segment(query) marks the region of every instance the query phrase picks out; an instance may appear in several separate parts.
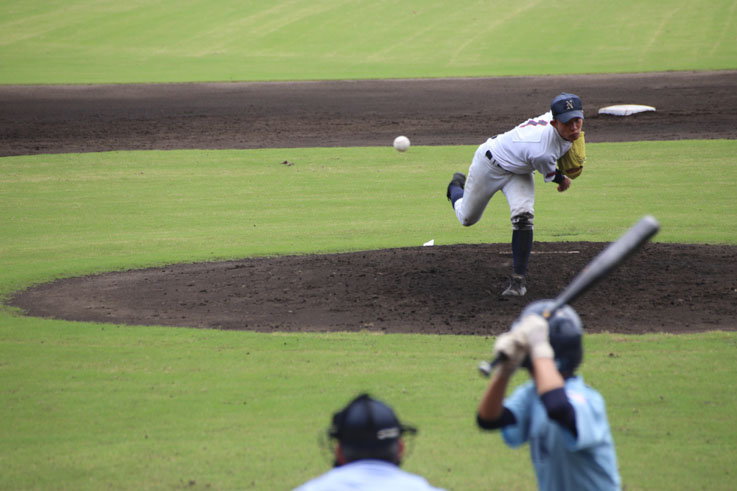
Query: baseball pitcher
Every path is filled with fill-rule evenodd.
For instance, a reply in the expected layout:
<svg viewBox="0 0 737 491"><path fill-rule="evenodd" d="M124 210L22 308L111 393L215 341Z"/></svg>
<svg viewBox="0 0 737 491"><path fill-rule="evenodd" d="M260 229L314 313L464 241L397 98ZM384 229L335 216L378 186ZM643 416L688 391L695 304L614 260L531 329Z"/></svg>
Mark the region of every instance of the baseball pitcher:
<svg viewBox="0 0 737 491"><path fill-rule="evenodd" d="M507 296L524 296L527 290L525 280L529 258L532 247L535 192L533 176L535 171L540 172L546 182L556 182L559 193L569 189L572 179L582 174L585 150L582 128L584 115L580 98L574 94L562 93L554 98L547 113L526 121L509 131L489 139L477 148L468 172L468 177L459 172L455 173L447 188L447 197L451 202L457 218L463 226L470 226L478 222L491 198L500 190L505 196L509 205L512 228L513 273L509 279L509 285L501 294Z"/></svg>

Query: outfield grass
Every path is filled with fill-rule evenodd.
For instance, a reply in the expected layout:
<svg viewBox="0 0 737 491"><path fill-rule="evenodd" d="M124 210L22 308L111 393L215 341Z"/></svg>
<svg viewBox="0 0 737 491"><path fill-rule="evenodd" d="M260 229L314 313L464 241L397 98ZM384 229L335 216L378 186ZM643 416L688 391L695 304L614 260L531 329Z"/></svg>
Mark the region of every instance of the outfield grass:
<svg viewBox="0 0 737 491"><path fill-rule="evenodd" d="M552 2L518 1L447 2L442 0L376 1L332 0L249 1L223 0L174 0L114 2L107 0L67 0L61 3L44 0L6 0L0 4L0 84L101 83L346 79L527 75L737 69L737 26L734 1L624 0L614 3L565 0Z"/></svg>
<svg viewBox="0 0 737 491"><path fill-rule="evenodd" d="M168 488L287 489L329 468L327 458L320 454L316 434L328 425L330 413L364 389L394 404L401 417L422 428L405 468L426 475L434 484L452 489L535 488L526 448L512 452L504 447L499 436L479 433L472 416L485 383L474 370L478 360L487 357L494 340L485 337L359 334L266 334L64 322L22 317L6 306L0 313L0 465L1 489L163 489ZM459 227L445 198L445 185L452 172L468 168L473 147L416 147L401 155L390 148L277 149L242 151L121 152L0 158L0 296L33 283L66 276L176 262L226 259L260 255L345 251L419 245L430 239L442 244L507 241L510 235L506 202L493 202L479 225L469 228ZM585 378L605 394L626 489L700 488L731 489L730 470L737 458L731 417L737 398L728 388L735 382L733 363L737 334L717 332L697 335L593 335L586 338ZM737 180L737 141L679 142L589 144L587 170L564 195L538 181L537 239L608 241L617 237L643 214L653 213L663 225L656 241L736 244L733 185ZM704 213L720 217L719 223L703 219Z"/></svg>
<svg viewBox="0 0 737 491"><path fill-rule="evenodd" d="M459 228L445 198L445 187L453 171L467 171L474 148L467 146L438 147L415 147L404 155L389 148L374 148L127 152L25 156L0 158L0 237L0 252L5 259L0 295L48 278L171 262L210 260L257 255L346 251L420 245L434 238L436 245L509 241L508 209L504 200L493 201L478 227ZM583 176L574 182L569 193L557 193L554 186L537 181L536 241L609 241L617 237L642 215L654 214L663 226L654 241L737 244L737 216L734 212L733 184L737 181L737 141L725 140L694 143L688 141L597 144L588 145L589 161ZM720 216L720 220L703 220L704 213ZM294 162L293 166L280 165L283 160Z"/></svg>

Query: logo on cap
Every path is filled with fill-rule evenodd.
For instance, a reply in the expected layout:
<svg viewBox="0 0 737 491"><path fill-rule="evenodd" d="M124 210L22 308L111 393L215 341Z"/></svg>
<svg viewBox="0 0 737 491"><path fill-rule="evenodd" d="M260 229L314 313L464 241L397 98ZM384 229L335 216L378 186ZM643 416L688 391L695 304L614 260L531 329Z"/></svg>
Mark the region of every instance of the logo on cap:
<svg viewBox="0 0 737 491"><path fill-rule="evenodd" d="M343 445L358 446L366 448L384 446L393 442L406 432L413 434L417 431L414 427L406 425L400 423L392 408L381 401L372 398L366 393L359 395L345 407L333 415L332 424L328 431L328 437L337 438Z"/></svg>

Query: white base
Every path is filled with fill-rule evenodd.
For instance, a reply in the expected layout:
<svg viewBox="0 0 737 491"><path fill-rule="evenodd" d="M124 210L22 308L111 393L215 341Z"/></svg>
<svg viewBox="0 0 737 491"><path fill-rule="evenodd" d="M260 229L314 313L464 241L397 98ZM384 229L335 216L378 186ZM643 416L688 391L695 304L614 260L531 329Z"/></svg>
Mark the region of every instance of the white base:
<svg viewBox="0 0 737 491"><path fill-rule="evenodd" d="M604 107L598 110L599 114L605 114L619 116L626 116L642 112L651 111L657 110L651 106L631 104L625 104L623 105L615 105Z"/></svg>

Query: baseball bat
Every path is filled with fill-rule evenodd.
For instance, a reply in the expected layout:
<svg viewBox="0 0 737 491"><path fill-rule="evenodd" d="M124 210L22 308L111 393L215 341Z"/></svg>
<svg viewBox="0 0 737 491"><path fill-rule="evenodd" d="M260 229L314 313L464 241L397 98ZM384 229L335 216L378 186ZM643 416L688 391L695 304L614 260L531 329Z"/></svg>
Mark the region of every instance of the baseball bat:
<svg viewBox="0 0 737 491"><path fill-rule="evenodd" d="M652 216L646 215L617 240L609 245L588 263L583 269L554 300L550 308L543 312L543 317L548 319L559 309L565 305L571 303L592 287L635 252L647 241L658 232L660 226L657 220ZM496 359L491 362L484 361L479 364L479 371L485 376L489 377L495 366L507 358L501 353Z"/></svg>

